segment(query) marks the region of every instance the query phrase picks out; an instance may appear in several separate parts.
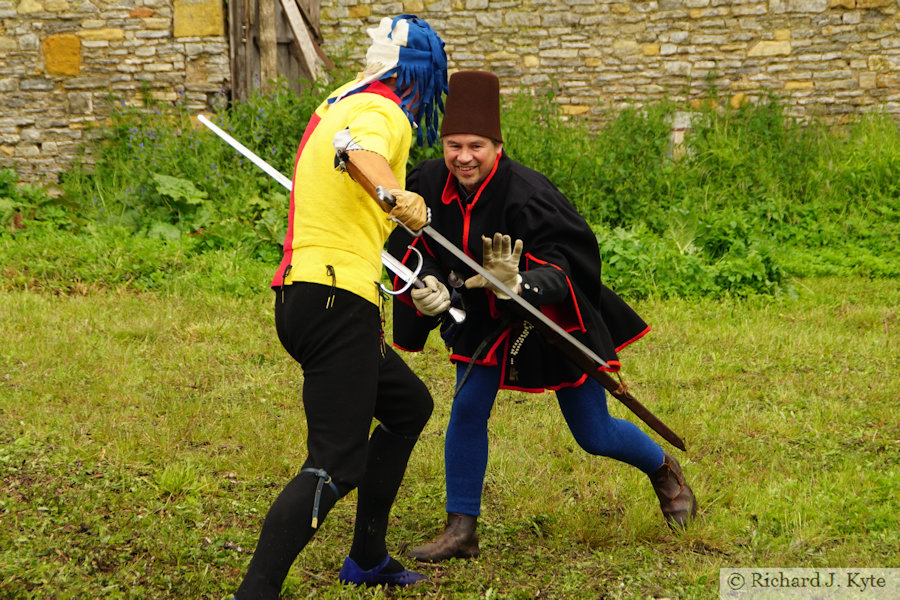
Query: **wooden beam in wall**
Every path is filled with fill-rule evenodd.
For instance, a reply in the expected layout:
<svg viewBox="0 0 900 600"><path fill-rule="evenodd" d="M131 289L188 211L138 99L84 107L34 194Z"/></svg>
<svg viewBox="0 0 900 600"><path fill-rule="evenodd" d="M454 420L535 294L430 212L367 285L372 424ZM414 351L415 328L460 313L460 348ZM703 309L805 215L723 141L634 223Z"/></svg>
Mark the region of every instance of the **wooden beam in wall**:
<svg viewBox="0 0 900 600"><path fill-rule="evenodd" d="M275 0L259 0L259 36L260 58L260 83L263 90L268 90L271 81L278 77L277 52L277 14Z"/></svg>
<svg viewBox="0 0 900 600"><path fill-rule="evenodd" d="M287 18L296 43L299 47L302 58L307 69L311 75L313 80L317 79L319 72L319 68L322 61L316 49L316 44L312 37L301 12L297 5L296 0L280 0L282 7Z"/></svg>

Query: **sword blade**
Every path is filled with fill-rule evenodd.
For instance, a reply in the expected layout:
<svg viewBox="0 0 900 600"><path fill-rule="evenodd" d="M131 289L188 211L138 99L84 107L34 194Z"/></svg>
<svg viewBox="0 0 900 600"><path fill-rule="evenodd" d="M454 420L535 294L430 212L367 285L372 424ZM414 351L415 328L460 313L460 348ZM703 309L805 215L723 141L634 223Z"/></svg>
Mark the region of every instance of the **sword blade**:
<svg viewBox="0 0 900 600"><path fill-rule="evenodd" d="M602 358L520 296L473 259L428 224L421 231L509 297L519 311L525 313L524 318L528 320L553 344L589 376L596 380L616 398L654 431L677 448L685 450L684 441L635 398L624 385L617 384L607 372L601 371L599 367L612 368ZM376 190L380 200L393 205L393 198L385 189L379 186Z"/></svg>
<svg viewBox="0 0 900 600"><path fill-rule="evenodd" d="M269 164L209 120L203 115L199 115L198 120L241 154L263 170L289 191L292 189L292 181L286 177Z"/></svg>
<svg viewBox="0 0 900 600"><path fill-rule="evenodd" d="M520 313L525 312L524 318L533 324L549 342L553 344L589 376L596 380L617 399L653 430L678 449L685 450L685 446L681 438L631 395L624 384L617 384L607 372L600 370L600 367L611 368L604 360L521 297L464 252L429 225L425 225L420 232L409 232L416 236L424 233L475 272L481 275L497 289L508 296ZM380 205L391 207L396 203L394 197L382 186L374 186L373 182L355 165L347 152L337 149L338 158L346 165L348 171L370 194L374 187L374 198Z"/></svg>
<svg viewBox="0 0 900 600"><path fill-rule="evenodd" d="M542 313L530 303L525 300L482 266L429 225L423 228L424 233L434 240L478 274L482 275L485 279L506 295L517 305L535 319L539 320L553 332L563 338L600 366L611 369L610 365L589 348L579 341Z"/></svg>

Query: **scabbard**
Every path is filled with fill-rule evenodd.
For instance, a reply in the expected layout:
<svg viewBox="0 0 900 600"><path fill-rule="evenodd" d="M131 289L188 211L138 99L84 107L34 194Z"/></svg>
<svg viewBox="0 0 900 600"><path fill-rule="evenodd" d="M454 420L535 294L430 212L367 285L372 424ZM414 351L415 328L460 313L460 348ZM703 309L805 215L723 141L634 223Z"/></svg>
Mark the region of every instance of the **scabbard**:
<svg viewBox="0 0 900 600"><path fill-rule="evenodd" d="M592 372L586 372L603 385L605 389L664 439L680 450L685 451L686 447L682 439L676 434L632 395L625 384L621 382L617 382L606 372L596 369Z"/></svg>
<svg viewBox="0 0 900 600"><path fill-rule="evenodd" d="M616 381L608 372L600 370L595 362L549 327L544 324L541 320L532 318L516 304L512 304L513 311L521 317L529 321L542 336L588 375L600 383L607 391L654 431L671 444L682 451L686 450L683 440L632 395L624 383Z"/></svg>

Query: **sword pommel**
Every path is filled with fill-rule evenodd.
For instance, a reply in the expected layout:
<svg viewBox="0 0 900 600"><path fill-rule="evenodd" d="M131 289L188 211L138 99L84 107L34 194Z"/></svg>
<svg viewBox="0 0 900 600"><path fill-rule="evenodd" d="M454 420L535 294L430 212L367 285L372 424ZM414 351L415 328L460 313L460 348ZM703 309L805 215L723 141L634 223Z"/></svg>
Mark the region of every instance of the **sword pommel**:
<svg viewBox="0 0 900 600"><path fill-rule="evenodd" d="M396 201L392 194L383 186L376 186L376 195L378 200L392 207L395 205Z"/></svg>

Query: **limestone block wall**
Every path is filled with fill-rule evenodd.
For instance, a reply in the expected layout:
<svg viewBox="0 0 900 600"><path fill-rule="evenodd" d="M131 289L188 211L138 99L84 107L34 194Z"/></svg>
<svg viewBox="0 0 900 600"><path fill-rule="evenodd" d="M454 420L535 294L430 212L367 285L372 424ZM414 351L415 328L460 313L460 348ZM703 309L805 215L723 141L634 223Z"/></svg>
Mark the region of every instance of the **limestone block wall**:
<svg viewBox="0 0 900 600"><path fill-rule="evenodd" d="M185 101L190 108L202 110L229 86L230 72L223 0L0 0L0 168L13 168L24 181L51 183L57 181L86 135L88 123L105 120L110 110L110 98L137 105L144 88L161 101Z"/></svg>
<svg viewBox="0 0 900 600"><path fill-rule="evenodd" d="M787 98L795 116L823 116L831 121L856 112L883 108L900 117L900 0L683 0L625 1L617 0L400 0L391 3L365 0L322 0L321 19L328 52L349 47L351 56L363 56L366 43L364 29L384 17L408 12L426 18L445 40L452 69L490 69L498 75L505 93L523 87L538 91L553 85L565 113L599 120L631 102L646 103L666 98L698 105L713 87L734 104L769 90Z"/></svg>
<svg viewBox="0 0 900 600"><path fill-rule="evenodd" d="M900 117L900 0L391 0L320 0L320 18L325 50L331 56L363 57L368 42L364 31L383 17L412 12L428 20L445 39L452 69L490 69L499 75L505 93L524 88L540 93L552 87L565 114L601 121L625 105L670 99L698 106L713 87L734 105L770 90L786 97L795 116L823 116L829 119L882 108ZM90 125L108 116L110 95L137 104L144 85L159 99L184 102L199 112L229 90L231 79L225 20L225 0L0 0L0 168L14 168L23 180L53 183L63 173Z"/></svg>

